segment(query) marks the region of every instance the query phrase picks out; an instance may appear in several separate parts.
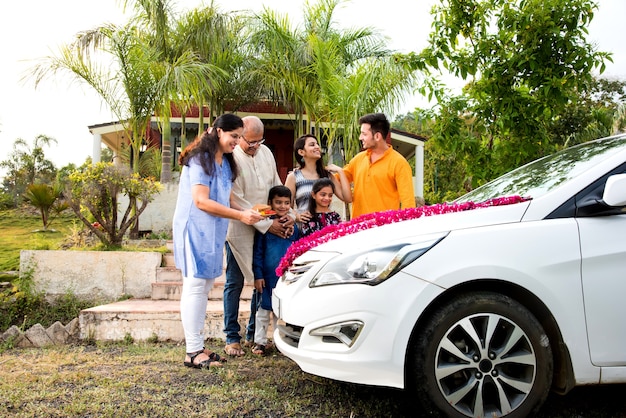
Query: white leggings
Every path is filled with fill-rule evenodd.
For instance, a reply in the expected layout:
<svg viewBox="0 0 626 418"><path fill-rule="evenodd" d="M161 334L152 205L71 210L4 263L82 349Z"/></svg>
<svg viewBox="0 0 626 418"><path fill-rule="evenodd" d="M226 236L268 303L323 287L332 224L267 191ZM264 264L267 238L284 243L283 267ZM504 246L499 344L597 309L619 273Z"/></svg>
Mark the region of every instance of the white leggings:
<svg viewBox="0 0 626 418"><path fill-rule="evenodd" d="M180 303L180 310L181 320L184 331L186 347L186 353L192 353L203 349L205 340L204 333L208 295L214 283L215 279L206 279L192 277L194 272L192 255L187 241L185 249L185 258L187 275L191 277L183 277L183 284Z"/></svg>

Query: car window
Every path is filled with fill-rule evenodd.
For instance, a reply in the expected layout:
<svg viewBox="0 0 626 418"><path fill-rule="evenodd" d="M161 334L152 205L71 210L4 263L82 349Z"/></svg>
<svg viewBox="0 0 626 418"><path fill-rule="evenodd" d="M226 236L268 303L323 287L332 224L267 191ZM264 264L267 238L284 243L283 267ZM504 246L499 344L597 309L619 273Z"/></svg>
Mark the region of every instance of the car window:
<svg viewBox="0 0 626 418"><path fill-rule="evenodd" d="M626 148L626 135L588 142L564 150L532 162L508 173L480 187L457 199L458 202L469 201L478 202L502 196L515 195L537 198L568 181L594 166L603 159Z"/></svg>

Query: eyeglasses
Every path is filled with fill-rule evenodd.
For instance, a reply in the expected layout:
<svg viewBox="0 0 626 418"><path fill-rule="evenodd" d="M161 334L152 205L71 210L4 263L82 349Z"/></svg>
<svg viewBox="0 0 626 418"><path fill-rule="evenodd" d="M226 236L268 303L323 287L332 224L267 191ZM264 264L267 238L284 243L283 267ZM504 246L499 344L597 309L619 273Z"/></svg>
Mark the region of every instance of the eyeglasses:
<svg viewBox="0 0 626 418"><path fill-rule="evenodd" d="M250 142L245 139L246 138L242 136L242 138L248 145L252 147L260 145L264 143L266 139L265 138L261 138L260 140Z"/></svg>

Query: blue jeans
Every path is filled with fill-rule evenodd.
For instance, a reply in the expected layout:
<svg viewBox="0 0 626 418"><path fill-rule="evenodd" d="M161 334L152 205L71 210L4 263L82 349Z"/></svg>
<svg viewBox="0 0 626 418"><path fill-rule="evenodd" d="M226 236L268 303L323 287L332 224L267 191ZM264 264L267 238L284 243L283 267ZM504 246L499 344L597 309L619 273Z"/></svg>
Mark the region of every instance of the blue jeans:
<svg viewBox="0 0 626 418"><path fill-rule="evenodd" d="M240 326L238 320L240 299L244 283L244 277L231 250L228 241L225 245L226 251L226 282L224 288L223 298L224 308L224 331L226 335L226 344L238 343L241 341L240 330ZM254 291L251 300L251 312L249 321L246 331L246 339L252 341L254 337L255 325L255 318L258 301L257 303L256 291Z"/></svg>

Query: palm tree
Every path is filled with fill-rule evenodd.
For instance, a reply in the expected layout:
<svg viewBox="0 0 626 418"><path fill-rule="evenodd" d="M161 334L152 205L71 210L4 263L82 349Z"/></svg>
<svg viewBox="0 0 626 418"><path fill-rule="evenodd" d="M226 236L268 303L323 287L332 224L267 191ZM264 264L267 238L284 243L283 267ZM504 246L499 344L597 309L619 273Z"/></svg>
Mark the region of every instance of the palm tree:
<svg viewBox="0 0 626 418"><path fill-rule="evenodd" d="M52 186L48 184L30 184L24 196L27 202L39 210L41 217L44 231L47 231L51 221L51 211L53 210L59 213L69 207L66 203L58 203L62 195L62 187L57 183Z"/></svg>
<svg viewBox="0 0 626 418"><path fill-rule="evenodd" d="M302 33L291 29L291 24L288 18L265 7L262 13L252 20L250 39L251 44L258 57L253 70L261 81L269 97L275 96L295 116L295 135L299 136L308 131L309 125L302 120L305 113L309 116L309 121L314 115L314 108L316 97L314 77L312 70L312 59L307 53L306 42Z"/></svg>
<svg viewBox="0 0 626 418"><path fill-rule="evenodd" d="M140 31L131 24L120 27L110 24L79 33L73 43L61 46L59 54L43 58L31 71L36 86L45 78L56 76L60 73L67 73L79 82L84 82L95 90L131 135L130 145L134 156L139 156L141 146L145 139L145 133L152 114L156 106L157 96L155 88L156 81L151 67L156 58L154 51L145 43ZM137 172L139 165L139 158L133 158L133 169Z"/></svg>
<svg viewBox="0 0 626 418"><path fill-rule="evenodd" d="M16 206L19 202L21 196L25 193L28 186L35 183L52 183L56 174L56 169L51 161L46 158L43 147L58 143L56 139L43 135L37 135L33 141L31 146L28 142L21 138L16 139L13 144L13 149L8 159L0 162L0 167L7 169L3 180L3 184L5 188L11 195Z"/></svg>
<svg viewBox="0 0 626 418"><path fill-rule="evenodd" d="M252 74L249 70L252 60L246 48L246 40L243 31L246 22L244 18L234 13L223 13L212 3L207 7L192 10L179 19L174 41L178 49L189 48L198 56L201 61L221 70L222 78L214 80L195 97L200 114L200 120L199 133L203 128L204 123L202 109L206 103L211 111L209 126L212 122L212 118L224 112L227 103L232 107L236 108L242 104L257 100L259 96L258 82L252 80Z"/></svg>
<svg viewBox="0 0 626 418"><path fill-rule="evenodd" d="M169 0L145 0L139 1L125 0L124 7L132 3L136 12L134 20L144 33L145 41L153 48L156 58L153 67L157 100L155 110L160 124L162 135L161 153L162 157L161 182L170 182L172 178L172 150L174 146L171 136L171 127L170 122L173 104L182 110L182 114L194 104L204 91L212 89L226 76L222 69L210 62L201 60L197 53L188 44L175 42L176 38L184 38L186 33L179 34L180 29L185 30L176 20ZM214 10L212 5L209 9Z"/></svg>
<svg viewBox="0 0 626 418"><path fill-rule="evenodd" d="M78 34L73 43L61 47L59 55L47 57L34 67L32 73L36 85L45 78L61 72L70 74L76 80L85 83L94 89L122 123L126 131L130 132L131 162L133 172L138 173L140 165L139 159L142 144L146 143L146 133L152 116L160 99L157 87L159 81L154 67L159 57L158 52L147 43L143 32L131 22L121 28L111 24ZM131 228L131 237L135 238L138 234L138 222ZM137 207L132 207L132 214L136 213Z"/></svg>
<svg viewBox="0 0 626 418"><path fill-rule="evenodd" d="M358 151L357 118L363 114L375 111L392 112L415 80L415 71L396 62L383 37L371 28L339 30L334 23L333 13L343 0L321 0L315 4L306 3L303 28L292 29L288 19L266 8L256 18L250 39L260 57L255 67L267 90L275 93L286 105L292 109L296 119L296 137L310 130L312 121L318 126L329 127L329 147L335 138L343 136L346 140L345 149L349 156ZM306 121L301 115L308 115Z"/></svg>
<svg viewBox="0 0 626 418"><path fill-rule="evenodd" d="M417 73L413 70L398 64L393 56L387 57L373 57L358 61L350 73L326 78L322 84L322 89L325 108L321 119L328 127L328 148L332 147L335 141L341 141L341 147L345 159L350 159L360 151L360 143L358 139L360 131L358 120L363 115L376 111L387 113L393 113L400 105L405 94L416 81Z"/></svg>

